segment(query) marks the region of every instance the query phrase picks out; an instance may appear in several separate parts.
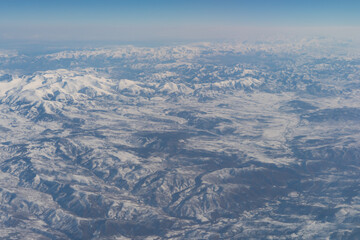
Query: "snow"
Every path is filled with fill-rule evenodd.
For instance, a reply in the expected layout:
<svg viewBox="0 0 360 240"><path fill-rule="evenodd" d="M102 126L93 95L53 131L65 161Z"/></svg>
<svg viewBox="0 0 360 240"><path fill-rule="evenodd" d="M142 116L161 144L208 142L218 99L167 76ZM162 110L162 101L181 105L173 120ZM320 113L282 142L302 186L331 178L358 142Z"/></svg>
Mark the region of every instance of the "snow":
<svg viewBox="0 0 360 240"><path fill-rule="evenodd" d="M124 90L133 94L139 94L142 92L146 93L150 93L154 91L153 90L145 87L140 86L141 84L141 83L134 81L126 79L121 79L119 82L118 86L118 90L120 91L124 91Z"/></svg>
<svg viewBox="0 0 360 240"><path fill-rule="evenodd" d="M13 104L20 101L29 102L43 102L55 95L58 101L67 101L84 98L84 94L80 93L82 89L88 88L92 89L95 95L101 96L104 95L112 95L112 82L104 77L100 76L94 71L90 69L87 69L79 71L73 71L62 69L54 70L42 72L38 72L31 76L19 78L18 77L9 82L0 82L0 94L5 102L11 103ZM46 110L49 110L50 105L46 105Z"/></svg>
<svg viewBox="0 0 360 240"><path fill-rule="evenodd" d="M353 159L357 157L360 138L360 127L354 122L332 122L325 118L322 122L303 121L303 117L325 109L359 107L358 67L340 59L318 58L323 53L307 52L310 47L320 46L318 39L311 44L307 41L282 44L208 43L168 47L144 48L130 46L61 52L35 58L47 62L52 70L21 74L5 69L0 71L0 75L11 73L12 79L0 81L0 199L2 203L0 223L5 225L20 212L27 214L15 228L0 228L0 235L5 238L15 231L27 233L33 231L67 234L82 233L87 225L99 226L95 238L100 238L108 222L116 224L130 221L152 227L154 222L170 222L169 227L165 224L154 227L155 231L163 226L168 238L209 239L219 232L219 237L229 239L258 237L278 239L280 233L286 237L325 239L336 231L350 231L355 227L353 221L359 214L360 198L350 194L358 184L359 167ZM218 57L238 56L244 59L271 51L274 62L266 62L266 57L255 63L247 62L219 63ZM288 104L294 100L302 100L316 107L310 109L292 108ZM331 77L320 74L311 67L312 61L334 61L334 64L318 64L317 69L326 69ZM317 95L306 91L311 84L317 84L326 89ZM85 67L103 60L100 68ZM74 63L67 69L63 69L68 61L62 59L69 59ZM38 118L47 114L54 117L47 119ZM290 62L282 58L296 56ZM11 194L17 194L13 200L9 201ZM331 88L342 91L326 92ZM279 64L280 68L272 68L273 64ZM110 238L122 237L118 234Z"/></svg>

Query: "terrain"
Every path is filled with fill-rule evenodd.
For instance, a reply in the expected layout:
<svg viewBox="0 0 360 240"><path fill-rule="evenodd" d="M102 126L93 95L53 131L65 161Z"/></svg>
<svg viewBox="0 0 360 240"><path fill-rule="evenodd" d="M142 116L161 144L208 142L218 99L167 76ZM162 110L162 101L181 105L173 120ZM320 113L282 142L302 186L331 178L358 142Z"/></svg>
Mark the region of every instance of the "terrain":
<svg viewBox="0 0 360 240"><path fill-rule="evenodd" d="M0 51L0 238L10 239L360 239L360 48L354 43L321 38L309 38L294 41L201 43L152 47L121 46L67 50L28 55L13 51Z"/></svg>

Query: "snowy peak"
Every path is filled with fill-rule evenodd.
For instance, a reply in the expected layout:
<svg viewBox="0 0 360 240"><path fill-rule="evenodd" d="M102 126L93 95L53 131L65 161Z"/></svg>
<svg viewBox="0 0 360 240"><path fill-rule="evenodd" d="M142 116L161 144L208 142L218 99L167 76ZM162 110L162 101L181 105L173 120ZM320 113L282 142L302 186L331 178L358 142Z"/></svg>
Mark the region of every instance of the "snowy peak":
<svg viewBox="0 0 360 240"><path fill-rule="evenodd" d="M108 95L112 95L112 82L104 77L100 76L94 70L86 70L74 71L62 69L54 70L42 72L38 72L31 76L17 77L11 81L5 82L4 81L0 82L0 96L3 102L11 104L22 102L56 101L61 102L73 102L79 99L90 97Z"/></svg>

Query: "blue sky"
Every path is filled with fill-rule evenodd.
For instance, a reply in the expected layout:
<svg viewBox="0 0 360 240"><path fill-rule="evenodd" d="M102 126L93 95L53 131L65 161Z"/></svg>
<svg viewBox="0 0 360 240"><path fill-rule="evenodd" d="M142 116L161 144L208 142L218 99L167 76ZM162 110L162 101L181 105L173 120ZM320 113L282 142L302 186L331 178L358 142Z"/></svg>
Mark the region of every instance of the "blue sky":
<svg viewBox="0 0 360 240"><path fill-rule="evenodd" d="M234 38L240 36L240 32L251 34L269 31L276 29L311 29L352 28L360 26L360 1L308 0L299 1L295 0L216 0L102 0L46 0L0 0L0 38L5 39L82 40L134 40L189 39Z"/></svg>

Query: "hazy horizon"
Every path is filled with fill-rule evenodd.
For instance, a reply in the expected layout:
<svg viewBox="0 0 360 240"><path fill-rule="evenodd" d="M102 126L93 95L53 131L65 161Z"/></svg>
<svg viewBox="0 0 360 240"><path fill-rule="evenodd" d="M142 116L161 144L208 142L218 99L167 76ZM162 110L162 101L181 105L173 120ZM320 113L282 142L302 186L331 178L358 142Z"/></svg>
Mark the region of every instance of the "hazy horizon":
<svg viewBox="0 0 360 240"><path fill-rule="evenodd" d="M359 1L284 1L280 0L270 1L259 0L253 1L236 1L232 0L224 2L218 1L165 1L161 0L155 1L115 1L111 0L99 1L46 1L42 0L34 1L15 0L11 1L0 1L0 42L21 41L25 42L58 41L118 41L126 42L187 41L221 40L238 39L242 40L272 37L279 35L293 34L298 35L337 36L359 39L360 18L358 12L360 5Z"/></svg>

